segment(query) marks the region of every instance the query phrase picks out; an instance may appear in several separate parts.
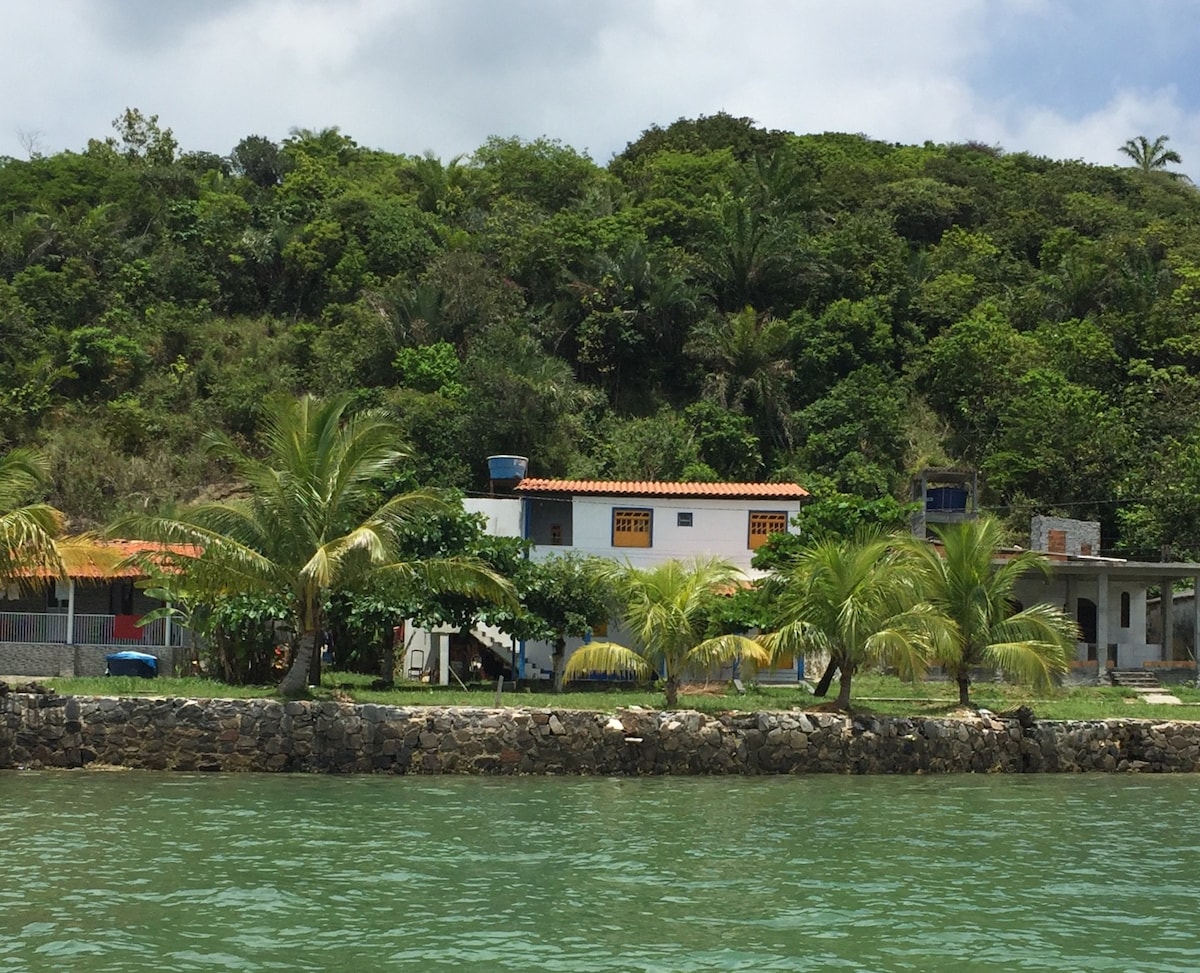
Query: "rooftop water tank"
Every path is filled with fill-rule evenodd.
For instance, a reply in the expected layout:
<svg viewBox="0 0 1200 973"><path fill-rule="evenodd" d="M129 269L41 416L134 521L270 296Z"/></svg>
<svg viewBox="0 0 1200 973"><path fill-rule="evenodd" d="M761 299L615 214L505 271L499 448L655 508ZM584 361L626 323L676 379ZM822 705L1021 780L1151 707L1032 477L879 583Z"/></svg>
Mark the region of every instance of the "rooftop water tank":
<svg viewBox="0 0 1200 973"><path fill-rule="evenodd" d="M489 476L493 491L500 490L510 490L518 484L526 475L528 467L528 457L513 455L494 455L487 457Z"/></svg>

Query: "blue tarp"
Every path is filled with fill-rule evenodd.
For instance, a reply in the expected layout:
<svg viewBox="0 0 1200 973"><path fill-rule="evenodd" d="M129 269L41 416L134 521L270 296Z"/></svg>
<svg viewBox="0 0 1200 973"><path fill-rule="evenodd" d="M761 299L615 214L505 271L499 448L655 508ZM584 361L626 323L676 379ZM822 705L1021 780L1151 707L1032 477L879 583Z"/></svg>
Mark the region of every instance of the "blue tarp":
<svg viewBox="0 0 1200 973"><path fill-rule="evenodd" d="M123 651L106 655L106 674L111 676L124 675L139 676L149 678L157 676L158 658L150 654L133 651Z"/></svg>

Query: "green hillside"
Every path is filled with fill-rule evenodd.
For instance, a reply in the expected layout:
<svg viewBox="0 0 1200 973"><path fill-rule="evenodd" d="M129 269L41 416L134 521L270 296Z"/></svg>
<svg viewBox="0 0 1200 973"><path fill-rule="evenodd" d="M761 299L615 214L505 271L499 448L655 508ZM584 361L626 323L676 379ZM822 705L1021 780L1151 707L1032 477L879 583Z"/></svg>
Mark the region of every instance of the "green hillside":
<svg viewBox="0 0 1200 973"><path fill-rule="evenodd" d="M528 454L533 475L687 479L784 479L873 499L906 491L911 471L927 465L966 465L981 471L984 505L1018 527L1035 511L1102 520L1105 549L1155 558L1167 542L1177 556L1200 556L1200 192L1168 172L1057 161L979 144L899 146L849 134L791 135L721 114L649 129L604 165L557 141L492 138L467 159L402 156L365 148L338 130L297 131L281 143L250 135L225 155L182 151L158 120L131 110L82 151L0 163L0 433L6 445L39 444L52 459L55 503L80 526L226 489L227 473L202 455L199 438L214 426L251 443L261 401L272 393L353 391L359 401L394 409L412 438L411 483L480 489L489 452Z"/></svg>

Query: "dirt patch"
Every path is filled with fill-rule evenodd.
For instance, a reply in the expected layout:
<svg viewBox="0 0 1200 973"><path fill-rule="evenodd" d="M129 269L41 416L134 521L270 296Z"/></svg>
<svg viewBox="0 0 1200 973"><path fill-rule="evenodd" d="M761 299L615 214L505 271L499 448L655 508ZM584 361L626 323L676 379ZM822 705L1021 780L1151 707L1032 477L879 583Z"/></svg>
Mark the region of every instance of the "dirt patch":
<svg viewBox="0 0 1200 973"><path fill-rule="evenodd" d="M729 694L729 690L727 684L717 684L717 685L705 683L706 684L691 684L679 687L678 694L681 696L692 696L723 697Z"/></svg>

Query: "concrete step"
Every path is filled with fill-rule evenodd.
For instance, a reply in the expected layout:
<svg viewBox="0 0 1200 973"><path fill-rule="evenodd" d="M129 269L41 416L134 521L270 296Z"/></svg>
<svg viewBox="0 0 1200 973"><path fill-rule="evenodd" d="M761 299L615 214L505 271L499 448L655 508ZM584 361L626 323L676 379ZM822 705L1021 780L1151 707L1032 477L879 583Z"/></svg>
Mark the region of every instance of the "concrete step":
<svg viewBox="0 0 1200 973"><path fill-rule="evenodd" d="M1112 685L1138 689L1159 689L1161 685L1156 674L1144 669L1111 669L1108 674Z"/></svg>

